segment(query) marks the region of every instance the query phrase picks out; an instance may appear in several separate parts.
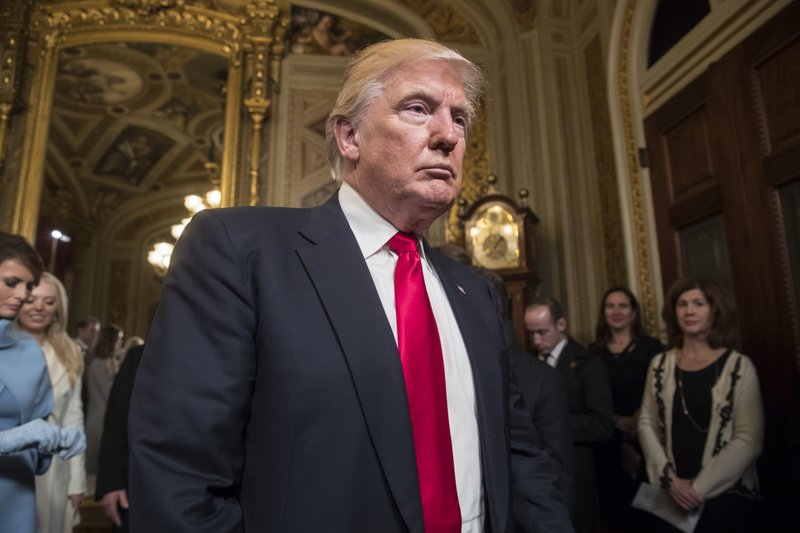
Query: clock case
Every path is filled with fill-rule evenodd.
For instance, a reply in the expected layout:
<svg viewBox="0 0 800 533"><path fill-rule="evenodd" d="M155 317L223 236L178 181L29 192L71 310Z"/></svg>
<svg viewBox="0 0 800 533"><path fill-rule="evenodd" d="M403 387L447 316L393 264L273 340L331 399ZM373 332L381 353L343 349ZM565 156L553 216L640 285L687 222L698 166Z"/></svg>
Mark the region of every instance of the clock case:
<svg viewBox="0 0 800 533"><path fill-rule="evenodd" d="M511 301L514 328L520 347L526 350L530 349L530 342L524 323L524 312L529 295L535 294L540 282L536 262L535 229L540 220L527 205L515 203L509 196L498 194L490 194L475 201L460 218L464 229L464 248L477 268L485 268L475 261L475 244L470 234L477 221L493 206L499 206L510 214L518 229L517 242L519 253L516 265L502 268L490 269L502 278ZM527 194L520 193L523 199Z"/></svg>

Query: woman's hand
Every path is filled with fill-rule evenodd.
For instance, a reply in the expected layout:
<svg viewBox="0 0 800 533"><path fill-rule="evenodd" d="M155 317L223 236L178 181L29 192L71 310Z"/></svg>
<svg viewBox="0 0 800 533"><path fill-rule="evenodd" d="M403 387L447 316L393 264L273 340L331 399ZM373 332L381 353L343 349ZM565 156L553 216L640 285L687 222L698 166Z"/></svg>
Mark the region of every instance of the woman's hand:
<svg viewBox="0 0 800 533"><path fill-rule="evenodd" d="M81 503L83 498L83 494L71 494L73 495L68 495L68 501L69 501L71 505L73 510L77 510L79 507Z"/></svg>
<svg viewBox="0 0 800 533"><path fill-rule="evenodd" d="M669 489L670 495L677 504L686 511L694 511L704 503L704 497L695 490L691 483L691 480L679 478L672 470L669 474L671 482Z"/></svg>

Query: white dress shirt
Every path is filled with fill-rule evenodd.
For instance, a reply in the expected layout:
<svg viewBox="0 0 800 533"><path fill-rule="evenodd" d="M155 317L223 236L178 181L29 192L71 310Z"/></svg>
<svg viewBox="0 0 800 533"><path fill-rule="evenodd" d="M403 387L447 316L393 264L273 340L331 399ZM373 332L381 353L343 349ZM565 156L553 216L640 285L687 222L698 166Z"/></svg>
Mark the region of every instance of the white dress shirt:
<svg viewBox="0 0 800 533"><path fill-rule="evenodd" d="M546 360L547 364L554 368L556 368L560 356L563 350L567 343L568 339L566 336L553 348Z"/></svg>
<svg viewBox="0 0 800 533"><path fill-rule="evenodd" d="M484 515L484 505L479 441L472 370L467 351L456 320L438 276L425 256L424 249L418 245L423 268L423 276L437 326L442 347L449 421L459 505L462 517L462 533L477 533L483 531ZM365 259L396 341L397 333L394 288L394 271L398 256L388 247L388 240L399 231L369 206L365 200L347 183L342 183L339 194L340 204Z"/></svg>

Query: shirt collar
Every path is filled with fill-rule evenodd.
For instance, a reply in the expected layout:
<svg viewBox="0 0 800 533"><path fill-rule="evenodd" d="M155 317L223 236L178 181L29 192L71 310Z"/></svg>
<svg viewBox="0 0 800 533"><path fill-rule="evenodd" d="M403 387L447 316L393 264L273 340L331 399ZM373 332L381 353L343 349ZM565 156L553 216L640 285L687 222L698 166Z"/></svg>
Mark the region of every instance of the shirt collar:
<svg viewBox="0 0 800 533"><path fill-rule="evenodd" d="M398 231L394 226L374 210L354 188L344 181L339 189L339 201L344 214L354 234L363 255L365 259L380 251ZM424 248L419 246L421 256L424 258Z"/></svg>
<svg viewBox="0 0 800 533"><path fill-rule="evenodd" d="M553 358L555 364L557 363L563 350L566 345L568 341L568 337L565 335L563 339L556 345L550 353Z"/></svg>

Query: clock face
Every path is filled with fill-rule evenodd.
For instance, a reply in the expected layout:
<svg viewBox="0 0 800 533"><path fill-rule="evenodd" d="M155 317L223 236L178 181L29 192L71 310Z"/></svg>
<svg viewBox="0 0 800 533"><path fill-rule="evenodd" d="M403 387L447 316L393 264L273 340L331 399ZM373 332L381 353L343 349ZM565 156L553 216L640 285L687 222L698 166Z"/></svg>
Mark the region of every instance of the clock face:
<svg viewBox="0 0 800 533"><path fill-rule="evenodd" d="M485 208L479 211L467 229L472 251L473 259L476 264L485 268L494 269L512 268L520 266L520 254L519 241L520 235L519 226L510 212L501 205L497 204L488 204Z"/></svg>

